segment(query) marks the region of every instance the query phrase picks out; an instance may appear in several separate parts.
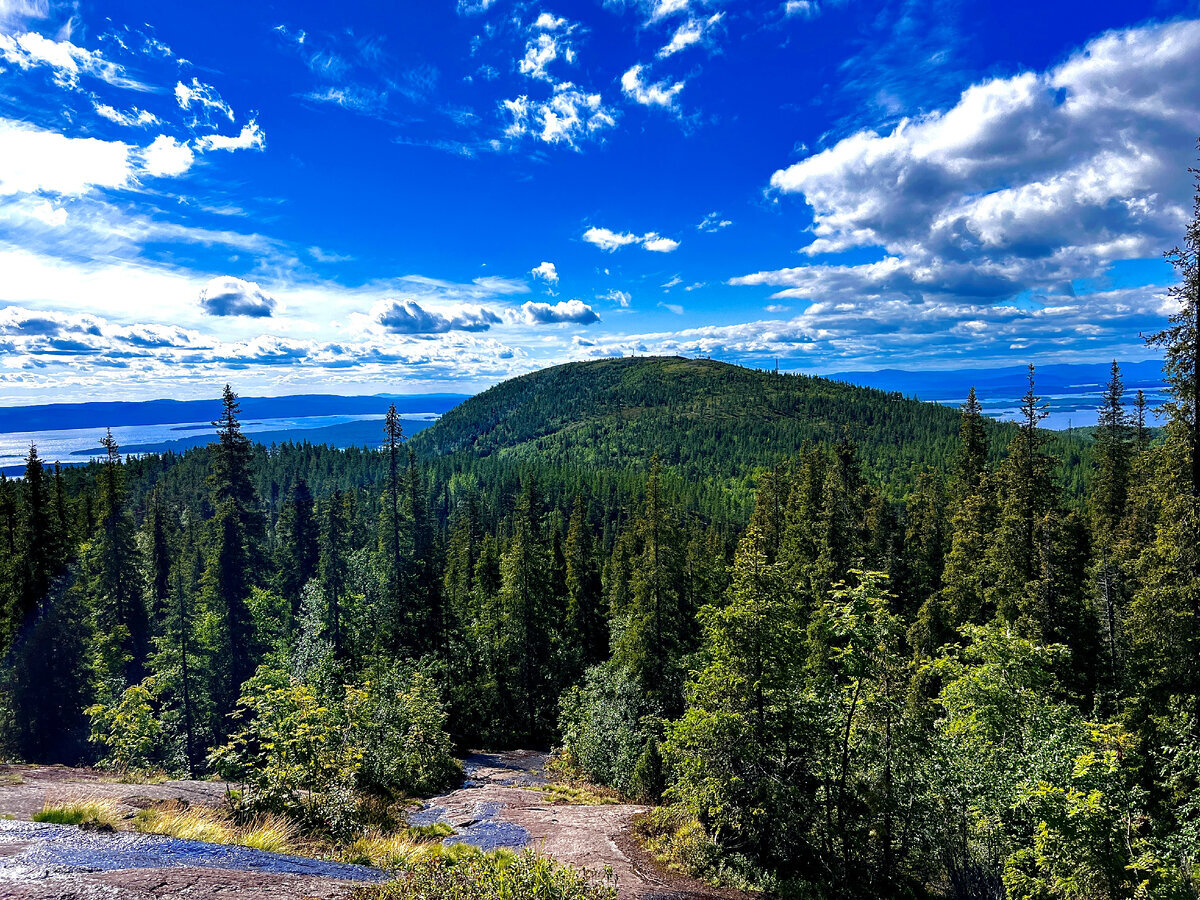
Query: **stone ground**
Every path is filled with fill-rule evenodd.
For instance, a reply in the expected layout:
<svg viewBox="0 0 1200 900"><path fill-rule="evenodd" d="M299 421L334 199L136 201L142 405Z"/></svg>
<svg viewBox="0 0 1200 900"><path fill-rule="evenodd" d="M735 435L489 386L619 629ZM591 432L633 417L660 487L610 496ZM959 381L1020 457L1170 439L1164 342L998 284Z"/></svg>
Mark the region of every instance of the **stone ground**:
<svg viewBox="0 0 1200 900"><path fill-rule="evenodd" d="M91 770L60 767L0 766L0 818L20 821L0 822L0 899L21 900L149 900L153 898L239 898L243 900L337 900L348 893L356 883L331 876L349 871L332 866L320 873L321 863L264 855L249 858L200 844L195 852L150 836L88 834L79 830L22 825L47 803L108 796L133 809L162 801L181 800L193 805L220 806L228 785L214 781L169 781L158 784L122 784ZM562 862L615 875L622 900L705 900L737 896L663 870L630 836L630 821L646 807L628 804L593 806L553 803L535 787L545 782L546 754L527 751L470 754L464 762L466 778L461 788L427 801L413 823L448 822L457 830L447 841L465 841L485 848L530 846ZM140 860L119 869L131 847ZM212 858L209 865L185 863Z"/></svg>

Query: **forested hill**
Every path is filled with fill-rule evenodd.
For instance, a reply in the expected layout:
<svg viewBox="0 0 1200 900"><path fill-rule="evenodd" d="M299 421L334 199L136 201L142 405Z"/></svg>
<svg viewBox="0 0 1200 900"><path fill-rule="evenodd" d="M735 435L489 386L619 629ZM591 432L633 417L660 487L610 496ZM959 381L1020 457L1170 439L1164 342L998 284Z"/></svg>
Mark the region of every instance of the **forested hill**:
<svg viewBox="0 0 1200 900"><path fill-rule="evenodd" d="M805 442L834 443L847 429L868 472L886 485L890 493L902 496L914 474L926 466L945 467L955 451L960 417L956 410L875 389L864 388L812 376L764 372L712 360L675 357L639 357L569 363L506 381L464 402L412 440L417 452L427 456L459 454L601 469L643 468L653 454L689 481L740 478L797 452ZM987 426L993 453L997 456L1015 431L1015 426L989 421Z"/></svg>

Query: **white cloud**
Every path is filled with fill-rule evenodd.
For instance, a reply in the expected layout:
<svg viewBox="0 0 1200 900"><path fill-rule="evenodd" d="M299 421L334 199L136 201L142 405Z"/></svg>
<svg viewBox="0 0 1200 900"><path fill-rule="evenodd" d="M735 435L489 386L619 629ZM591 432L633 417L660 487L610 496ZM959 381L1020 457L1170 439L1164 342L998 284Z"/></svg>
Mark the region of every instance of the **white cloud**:
<svg viewBox="0 0 1200 900"><path fill-rule="evenodd" d="M787 0L784 6L784 14L789 17L796 16L807 18L814 18L820 13L820 8L816 0Z"/></svg>
<svg viewBox="0 0 1200 900"><path fill-rule="evenodd" d="M871 297L972 297L1002 299L1031 288L1051 289L1076 279L1100 276L1115 259L1153 257L1172 243L1188 217L1182 180L1200 124L1199 21L1183 21L1104 34L1052 70L989 80L966 89L954 107L903 121L887 132L862 131L772 175L771 187L781 194L801 194L813 210L813 241L804 249L807 254L835 253L856 247L880 247L886 252L882 261L856 266L821 265L755 273L733 282L784 287L777 296L804 299Z"/></svg>
<svg viewBox="0 0 1200 900"><path fill-rule="evenodd" d="M70 138L56 132L38 129L12 120L0 119L0 196L22 193L40 192L78 196L98 187L116 188L128 185L132 177L131 145L117 141L105 141L94 138Z"/></svg>
<svg viewBox="0 0 1200 900"><path fill-rule="evenodd" d="M406 299L402 301L389 299L376 304L371 310L370 319L388 332L394 334L420 335L443 334L452 331L463 331L472 332L485 331L502 320L494 313L485 307L462 307L448 315L424 308L414 300Z"/></svg>
<svg viewBox="0 0 1200 900"><path fill-rule="evenodd" d="M700 44L704 41L709 30L719 23L723 17L724 13L716 13L706 19L689 19L677 28L669 42L660 49L656 55L660 58L666 58L689 47Z"/></svg>
<svg viewBox="0 0 1200 900"><path fill-rule="evenodd" d="M530 271L535 278L539 278L550 284L557 284L559 277L555 265L550 262L544 261Z"/></svg>
<svg viewBox="0 0 1200 900"><path fill-rule="evenodd" d="M773 314L781 314L790 311L791 307L779 304L770 304L763 307L765 312Z"/></svg>
<svg viewBox="0 0 1200 900"><path fill-rule="evenodd" d="M199 302L204 312L211 316L242 316L254 318L271 317L278 303L273 296L263 291L257 283L230 276L221 276L210 280L200 292Z"/></svg>
<svg viewBox="0 0 1200 900"><path fill-rule="evenodd" d="M652 22L680 13L688 11L690 0L652 0L650 16Z"/></svg>
<svg viewBox="0 0 1200 900"><path fill-rule="evenodd" d="M577 149L583 140L594 137L616 124L615 112L604 106L600 94L587 94L576 89L570 82L556 85L553 95L546 101L533 100L524 95L515 99L502 101L501 109L511 117L504 133L505 137L516 140L528 135L549 144L563 143Z"/></svg>
<svg viewBox="0 0 1200 900"><path fill-rule="evenodd" d="M698 230L708 233L714 233L732 225L733 221L723 218L718 212L711 212L696 226Z"/></svg>
<svg viewBox="0 0 1200 900"><path fill-rule="evenodd" d="M674 304L661 301L656 305L676 315L684 315L684 307L679 304Z"/></svg>
<svg viewBox="0 0 1200 900"><path fill-rule="evenodd" d="M533 23L531 27L536 30L549 31L555 31L568 27L568 21L562 17L557 17L548 12L542 12Z"/></svg>
<svg viewBox="0 0 1200 900"><path fill-rule="evenodd" d="M679 246L679 242L662 236L655 232L648 232L640 236L629 232L615 232L607 228L592 226L583 233L583 240L608 252L612 252L624 246L639 244L646 250L654 252L671 252Z"/></svg>
<svg viewBox="0 0 1200 900"><path fill-rule="evenodd" d="M77 46L68 40L54 41L32 31L13 35L0 33L0 58L24 70L46 67L52 70L55 83L61 88L78 89L81 75L87 75L121 88L143 91L151 90L148 86L128 77L124 68L104 58L102 54Z"/></svg>
<svg viewBox="0 0 1200 900"><path fill-rule="evenodd" d="M208 121L211 114L216 113L233 123L235 117L232 109L221 97L215 88L201 82L194 76L190 85L185 84L181 81L176 84L174 92L178 105L185 110L193 110L202 115L204 121Z"/></svg>
<svg viewBox="0 0 1200 900"><path fill-rule="evenodd" d="M29 210L31 216L49 227L58 228L66 224L68 217L68 212L64 207L55 205L46 200L40 200L32 205Z"/></svg>
<svg viewBox="0 0 1200 900"><path fill-rule="evenodd" d="M643 236L642 241L642 245L646 250L654 252L665 253L672 252L679 247L679 242L669 238L664 237L652 232Z"/></svg>
<svg viewBox="0 0 1200 900"><path fill-rule="evenodd" d="M636 63L621 76L622 90L626 95L642 105L674 108L676 98L685 86L684 82L678 81L668 87L666 80L650 84L643 81L641 73L645 66Z"/></svg>
<svg viewBox="0 0 1200 900"><path fill-rule="evenodd" d="M195 158L190 146L167 135L159 135L150 145L142 151L142 169L146 174L156 177L171 177L180 175L189 170Z"/></svg>
<svg viewBox="0 0 1200 900"><path fill-rule="evenodd" d="M596 246L603 250L611 252L623 246L640 242L641 238L631 233L618 233L604 227L589 227L583 235L583 240Z"/></svg>
<svg viewBox="0 0 1200 900"><path fill-rule="evenodd" d="M552 82L553 80L547 71L547 66L559 56L559 46L558 41L553 35L542 33L533 40L527 43L525 55L518 63L518 69L520 73L529 77Z"/></svg>
<svg viewBox="0 0 1200 900"><path fill-rule="evenodd" d="M601 320L591 306L577 299L572 299L554 304L530 301L522 304L521 311L525 321L530 325L545 324L570 323L589 325Z"/></svg>
<svg viewBox="0 0 1200 900"><path fill-rule="evenodd" d="M477 15L486 12L497 0L458 0L457 6L457 10L460 15Z"/></svg>
<svg viewBox="0 0 1200 900"><path fill-rule="evenodd" d="M221 150L232 151L244 149L250 149L261 150L265 148L265 135L255 119L251 119L241 130L238 136L227 136L216 134L204 136L196 141L196 147L203 152L214 150Z"/></svg>
<svg viewBox="0 0 1200 900"><path fill-rule="evenodd" d="M622 309L626 309L630 308L632 298L630 292L614 289L608 292L600 298L614 303Z"/></svg>
<svg viewBox="0 0 1200 900"><path fill-rule="evenodd" d="M131 127L147 127L161 124L161 120L156 115L138 107L134 107L128 112L120 111L107 104L97 103L95 106L96 112L105 118L119 125Z"/></svg>

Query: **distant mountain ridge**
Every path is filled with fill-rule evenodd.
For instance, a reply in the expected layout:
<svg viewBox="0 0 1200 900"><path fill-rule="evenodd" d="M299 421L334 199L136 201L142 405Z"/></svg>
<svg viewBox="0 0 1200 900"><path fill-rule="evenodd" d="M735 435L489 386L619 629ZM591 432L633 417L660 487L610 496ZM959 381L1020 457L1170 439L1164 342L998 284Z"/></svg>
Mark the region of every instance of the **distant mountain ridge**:
<svg viewBox="0 0 1200 900"><path fill-rule="evenodd" d="M457 455L599 469L643 468L654 454L689 480L734 480L800 451L806 441L834 443L846 432L857 444L866 469L897 488L926 465L946 465L957 447L959 414L955 409L814 376L772 373L711 360L676 357L627 357L564 364L508 380L470 399L443 415L439 422L412 438L414 447L424 455ZM1013 425L988 422L997 453L1013 433Z"/></svg>
<svg viewBox="0 0 1200 900"><path fill-rule="evenodd" d="M0 407L0 433L4 433L129 425L151 425L213 421L221 412L220 398L198 400L104 401ZM434 393L414 395L347 396L327 394L305 394L276 397L240 397L241 415L244 420L302 416L384 414L393 402L400 413L442 413L465 400L469 395Z"/></svg>
<svg viewBox="0 0 1200 900"><path fill-rule="evenodd" d="M900 369L884 369L873 371L849 371L827 375L830 379L857 385L895 391L924 400L946 400L965 395L973 385L981 396L1012 398L1022 396L1027 386L1028 366L1007 366L1002 368L912 371ZM1049 364L1037 366L1035 372L1037 388L1040 395L1076 393L1083 389L1101 391L1109 380L1111 363L1091 364ZM1120 363L1126 391L1160 388L1164 383L1161 359Z"/></svg>

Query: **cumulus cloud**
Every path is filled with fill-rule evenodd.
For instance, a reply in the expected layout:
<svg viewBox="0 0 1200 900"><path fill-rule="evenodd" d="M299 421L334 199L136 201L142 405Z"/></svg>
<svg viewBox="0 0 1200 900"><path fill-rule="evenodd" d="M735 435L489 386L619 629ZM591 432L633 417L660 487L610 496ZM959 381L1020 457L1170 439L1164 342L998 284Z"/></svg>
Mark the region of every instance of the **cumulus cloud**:
<svg viewBox="0 0 1200 900"><path fill-rule="evenodd" d="M643 248L652 252L668 253L673 251L678 248L679 242L670 238L661 236L654 232L650 232L643 236L641 240Z"/></svg>
<svg viewBox="0 0 1200 900"><path fill-rule="evenodd" d="M531 27L536 30L549 31L557 31L568 27L568 22L565 18L556 16L548 12L542 11L534 22Z"/></svg>
<svg viewBox="0 0 1200 900"><path fill-rule="evenodd" d="M521 312L526 323L533 325L544 324L571 323L589 325L599 321L600 317L591 306L577 299L572 299L554 304L530 301L521 305Z"/></svg>
<svg viewBox="0 0 1200 900"><path fill-rule="evenodd" d="M783 286L777 297L820 298L886 295L1003 298L1031 288L1048 288L1101 274L1115 259L1156 257L1188 220L1186 170L1200 119L1195 99L1200 89L1200 21L1183 21L1106 33L1048 72L993 79L968 88L952 108L905 120L888 132L862 131L776 173L769 182L776 193L802 195L813 211L813 240L804 250L811 256L859 247L880 247L884 259L866 265L802 267L750 274L733 283Z"/></svg>
<svg viewBox="0 0 1200 900"><path fill-rule="evenodd" d="M544 261L530 271L532 275L550 284L555 284L560 280L554 263Z"/></svg>
<svg viewBox="0 0 1200 900"><path fill-rule="evenodd" d="M653 83L647 83L642 78L643 65L637 63L621 75L622 90L626 95L641 105L673 108L677 97L686 84L678 80L669 86L665 80Z"/></svg>
<svg viewBox="0 0 1200 900"><path fill-rule="evenodd" d="M142 151L142 171L151 176L160 177L178 176L188 171L194 161L194 153L187 144L166 135L159 135L150 145Z"/></svg>
<svg viewBox="0 0 1200 900"><path fill-rule="evenodd" d="M386 331L394 334L417 335L443 334L452 331L465 331L472 332L485 331L501 321L497 315L484 307L464 308L452 315L447 316L435 311L425 309L413 299L399 300L385 300L375 305L371 311L371 318Z"/></svg>
<svg viewBox="0 0 1200 900"><path fill-rule="evenodd" d="M650 17L651 21L656 21L681 13L688 12L691 0L650 0Z"/></svg>
<svg viewBox="0 0 1200 900"><path fill-rule="evenodd" d="M612 252L624 246L639 244L645 249L654 252L671 252L679 247L679 242L662 236L655 232L648 232L640 236L629 232L615 232L607 228L592 226L583 233L583 240L608 252Z"/></svg>
<svg viewBox="0 0 1200 900"><path fill-rule="evenodd" d="M529 77L550 82L554 81L547 70L548 66L560 57L560 47L562 58L569 63L574 61L574 51L569 45L563 44L555 36L543 32L527 43L524 56L518 63L518 72Z"/></svg>
<svg viewBox="0 0 1200 900"><path fill-rule="evenodd" d="M118 141L105 141L94 138L71 138L57 132L43 130L8 119L0 119L0 196L15 194L40 192L77 196L84 194L94 188L114 188L127 186L132 177L131 145Z"/></svg>
<svg viewBox="0 0 1200 900"><path fill-rule="evenodd" d="M584 140L595 137L617 123L615 113L604 105L600 94L589 94L578 90L568 81L555 86L553 95L547 100L541 101L523 95L514 99L502 101L500 110L511 119L504 132L505 137L516 140L528 135L549 144L563 143L576 149Z"/></svg>
<svg viewBox="0 0 1200 900"><path fill-rule="evenodd" d="M205 136L197 140L196 147L202 151L220 150L231 151L249 149L261 150L265 148L265 135L255 119L251 119L241 130L237 136L227 136L216 134Z"/></svg>
<svg viewBox="0 0 1200 900"><path fill-rule="evenodd" d="M276 298L263 291L257 283L230 276L220 276L210 280L200 293L200 305L207 314L213 316L242 316L255 318L270 317L276 308Z"/></svg>

